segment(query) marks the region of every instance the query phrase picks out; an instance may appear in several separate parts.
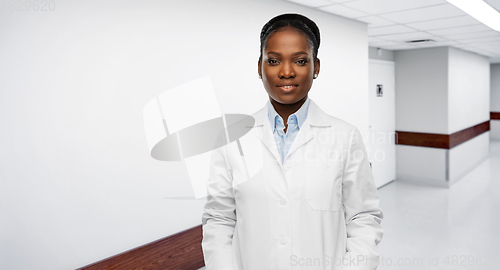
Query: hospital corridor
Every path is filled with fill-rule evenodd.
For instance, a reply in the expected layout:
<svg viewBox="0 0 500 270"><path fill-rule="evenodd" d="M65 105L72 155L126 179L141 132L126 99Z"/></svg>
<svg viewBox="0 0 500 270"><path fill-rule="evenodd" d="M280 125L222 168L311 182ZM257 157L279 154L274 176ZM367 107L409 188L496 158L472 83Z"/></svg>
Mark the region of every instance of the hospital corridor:
<svg viewBox="0 0 500 270"><path fill-rule="evenodd" d="M500 270L500 0L130 0L126 1L70 0L0 0L0 269L19 270L383 270Z"/></svg>

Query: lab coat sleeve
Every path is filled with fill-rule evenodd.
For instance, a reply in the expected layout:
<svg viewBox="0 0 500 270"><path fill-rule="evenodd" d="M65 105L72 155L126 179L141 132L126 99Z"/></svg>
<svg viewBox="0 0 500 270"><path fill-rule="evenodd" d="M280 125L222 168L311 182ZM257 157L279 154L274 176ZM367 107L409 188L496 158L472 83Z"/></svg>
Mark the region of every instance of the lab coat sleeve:
<svg viewBox="0 0 500 270"><path fill-rule="evenodd" d="M382 239L383 231L380 224L383 217L383 213L379 206L379 199L372 172L361 134L357 128L355 126L351 132L343 176L342 189L343 204L345 216L347 237L346 246L346 253L343 261L344 265L343 270L350 270L359 269L368 270L372 270L377 268L379 257L377 246Z"/></svg>
<svg viewBox="0 0 500 270"><path fill-rule="evenodd" d="M224 147L220 147L212 152L210 168L210 174L207 186L208 195L202 218L203 235L202 246L206 268L208 270L232 270L232 242L233 234L236 223L236 214L235 201L232 186L232 179Z"/></svg>

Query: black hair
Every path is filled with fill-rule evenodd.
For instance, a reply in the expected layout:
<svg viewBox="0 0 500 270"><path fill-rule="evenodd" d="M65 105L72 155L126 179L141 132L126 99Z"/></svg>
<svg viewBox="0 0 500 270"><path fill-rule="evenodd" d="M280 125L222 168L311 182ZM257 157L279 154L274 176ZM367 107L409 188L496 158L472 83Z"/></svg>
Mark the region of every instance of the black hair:
<svg viewBox="0 0 500 270"><path fill-rule="evenodd" d="M263 26L260 35L260 55L259 59L262 59L262 52L264 48L268 38L272 33L278 30L283 27L292 27L298 30L306 36L308 40L309 45L313 50L313 59L316 60L320 43L320 34L319 29L313 21L306 17L302 15L298 14L289 13L285 14L279 15L273 18Z"/></svg>

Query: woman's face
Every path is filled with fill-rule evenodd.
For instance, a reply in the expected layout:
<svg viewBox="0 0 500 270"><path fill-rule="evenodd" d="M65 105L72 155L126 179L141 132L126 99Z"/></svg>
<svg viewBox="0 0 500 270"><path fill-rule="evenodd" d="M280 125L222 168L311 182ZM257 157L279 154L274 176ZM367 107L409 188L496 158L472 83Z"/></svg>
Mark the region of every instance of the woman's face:
<svg viewBox="0 0 500 270"><path fill-rule="evenodd" d="M309 45L307 37L296 29L289 27L285 27L273 33L268 37L266 46L264 47L261 60L259 60L258 72L262 79L265 88L270 97L275 101L282 104L294 104L305 99L312 85L314 73L318 74L320 65L318 60L314 62L312 49Z"/></svg>

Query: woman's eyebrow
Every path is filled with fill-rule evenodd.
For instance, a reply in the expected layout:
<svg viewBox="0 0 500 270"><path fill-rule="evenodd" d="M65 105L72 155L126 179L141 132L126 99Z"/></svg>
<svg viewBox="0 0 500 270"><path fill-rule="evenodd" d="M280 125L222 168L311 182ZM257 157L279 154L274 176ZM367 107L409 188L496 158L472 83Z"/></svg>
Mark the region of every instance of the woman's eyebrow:
<svg viewBox="0 0 500 270"><path fill-rule="evenodd" d="M304 54L308 55L308 53L303 51L299 51L301 52L297 52L293 54L294 56L302 54Z"/></svg>
<svg viewBox="0 0 500 270"><path fill-rule="evenodd" d="M302 54L304 54L308 55L308 53L304 51L299 51L301 52L296 52L292 54L294 56ZM270 54L279 55L277 56L282 55L280 53L272 51L268 52L266 53L268 54Z"/></svg>

